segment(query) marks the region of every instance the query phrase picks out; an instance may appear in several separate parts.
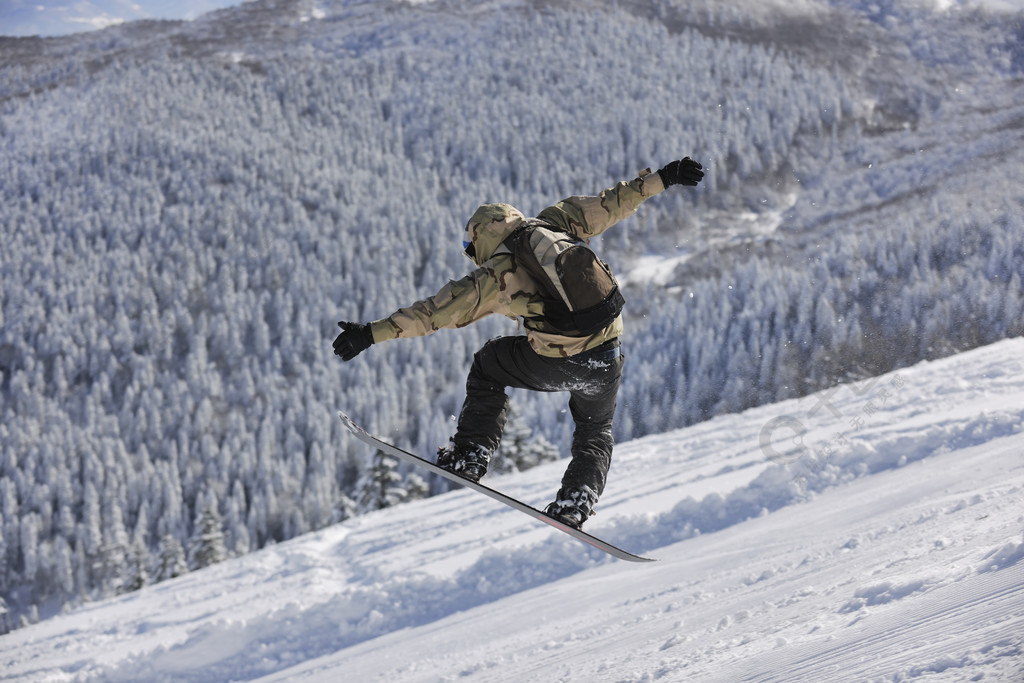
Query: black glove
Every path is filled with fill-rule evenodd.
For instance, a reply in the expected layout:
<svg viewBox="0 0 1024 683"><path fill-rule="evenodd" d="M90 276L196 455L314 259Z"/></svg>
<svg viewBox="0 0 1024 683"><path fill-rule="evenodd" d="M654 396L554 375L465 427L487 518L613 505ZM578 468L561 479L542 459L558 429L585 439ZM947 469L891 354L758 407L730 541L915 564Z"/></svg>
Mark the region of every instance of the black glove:
<svg viewBox="0 0 1024 683"><path fill-rule="evenodd" d="M333 344L335 354L339 356L345 361L350 361L374 343L370 326L351 322L339 322L338 325L343 331L335 340Z"/></svg>
<svg viewBox="0 0 1024 683"><path fill-rule="evenodd" d="M687 157L683 159L671 162L661 169L658 172L666 188L676 185L696 186L704 176L701 164Z"/></svg>

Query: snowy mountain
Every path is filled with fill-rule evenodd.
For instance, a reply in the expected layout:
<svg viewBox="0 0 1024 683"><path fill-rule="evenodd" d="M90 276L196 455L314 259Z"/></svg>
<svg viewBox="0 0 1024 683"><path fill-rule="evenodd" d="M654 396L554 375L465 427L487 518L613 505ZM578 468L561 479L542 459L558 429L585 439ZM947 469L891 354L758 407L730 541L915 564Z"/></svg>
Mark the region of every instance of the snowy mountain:
<svg viewBox="0 0 1024 683"><path fill-rule="evenodd" d="M1019 15L997 15L945 3L651 1L609 4L584 0L402 3L355 0L257 0L189 22L136 22L60 39L0 38L0 632L306 534L380 506L365 494L375 460L336 423L338 408L397 444L428 454L448 438L471 354L487 337L516 331L503 319L413 342L380 345L345 367L329 352L337 320L379 318L468 271L459 244L464 221L482 201L508 201L531 213L570 194L593 192L687 153L703 163L709 174L698 191L665 193L595 245L626 282L628 360L615 433L622 443L823 390L1024 334L1024 218L1022 214L1024 33ZM515 395L520 427L564 450L571 427L560 397ZM403 468L402 497L413 498L423 483Z"/></svg>
<svg viewBox="0 0 1024 683"><path fill-rule="evenodd" d="M290 681L841 681L1021 681L1024 667L1024 340L1016 339L869 380L622 444L599 513L588 524L592 532L660 559L649 566L616 561L487 498L466 489L383 510L114 599L94 603L0 637L3 680ZM491 485L536 504L545 500L561 474L556 463L490 480ZM800 433L779 426L782 418L802 425Z"/></svg>

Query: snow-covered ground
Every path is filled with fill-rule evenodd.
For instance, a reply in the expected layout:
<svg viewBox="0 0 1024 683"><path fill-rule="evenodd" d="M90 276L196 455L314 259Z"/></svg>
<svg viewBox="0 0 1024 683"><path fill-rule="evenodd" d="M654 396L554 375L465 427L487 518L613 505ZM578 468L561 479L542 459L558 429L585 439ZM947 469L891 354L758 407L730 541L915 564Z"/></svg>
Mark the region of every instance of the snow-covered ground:
<svg viewBox="0 0 1024 683"><path fill-rule="evenodd" d="M491 500L464 490L386 510L108 601L95 603L0 637L0 680L371 681L707 681L1024 680L1024 339L1014 339L883 377L619 445L608 489L589 532L661 560L647 566L616 561ZM556 464L492 480L490 484L537 506L548 501L562 467Z"/></svg>

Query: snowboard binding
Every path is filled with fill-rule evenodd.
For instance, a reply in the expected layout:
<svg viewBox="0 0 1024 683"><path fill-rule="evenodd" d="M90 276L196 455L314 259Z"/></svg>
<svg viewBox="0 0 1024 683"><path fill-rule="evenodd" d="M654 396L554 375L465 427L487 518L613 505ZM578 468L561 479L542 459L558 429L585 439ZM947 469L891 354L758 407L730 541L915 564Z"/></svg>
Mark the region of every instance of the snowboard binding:
<svg viewBox="0 0 1024 683"><path fill-rule="evenodd" d="M437 466L470 481L477 483L486 474L490 458L490 454L480 447L461 447L450 440L448 445L438 449L436 462Z"/></svg>
<svg viewBox="0 0 1024 683"><path fill-rule="evenodd" d="M569 489L564 488L559 491L554 502L550 503L545 509L546 515L562 523L575 529L580 529L583 523L594 514L593 507L597 500L597 494L589 487L584 485L577 488Z"/></svg>

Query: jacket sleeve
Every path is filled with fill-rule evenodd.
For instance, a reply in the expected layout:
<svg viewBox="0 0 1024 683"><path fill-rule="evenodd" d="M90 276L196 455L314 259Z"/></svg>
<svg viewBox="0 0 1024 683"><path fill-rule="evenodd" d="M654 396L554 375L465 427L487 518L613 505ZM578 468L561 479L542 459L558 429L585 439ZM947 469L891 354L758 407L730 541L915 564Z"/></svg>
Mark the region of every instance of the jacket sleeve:
<svg viewBox="0 0 1024 683"><path fill-rule="evenodd" d="M600 234L616 223L633 215L642 202L665 189L659 174L646 169L634 180L620 183L601 192L599 196L574 196L563 200L539 213L537 217L571 233L582 239L587 239Z"/></svg>
<svg viewBox="0 0 1024 683"><path fill-rule="evenodd" d="M456 328L465 326L495 312L498 301L498 285L487 268L481 268L459 280L449 282L435 295L400 309L386 318L370 323L375 343L397 338L423 336L431 334L442 328Z"/></svg>

